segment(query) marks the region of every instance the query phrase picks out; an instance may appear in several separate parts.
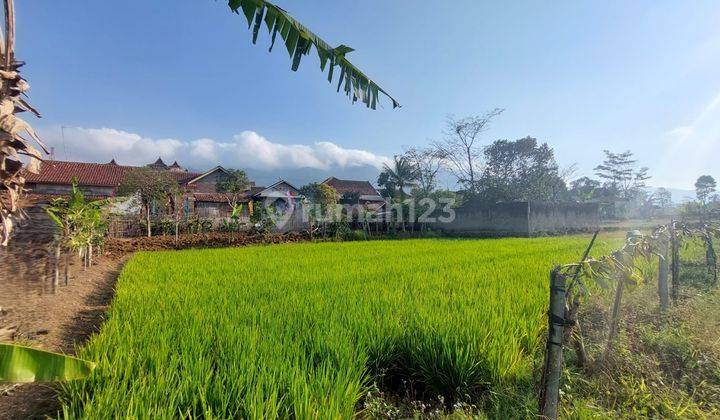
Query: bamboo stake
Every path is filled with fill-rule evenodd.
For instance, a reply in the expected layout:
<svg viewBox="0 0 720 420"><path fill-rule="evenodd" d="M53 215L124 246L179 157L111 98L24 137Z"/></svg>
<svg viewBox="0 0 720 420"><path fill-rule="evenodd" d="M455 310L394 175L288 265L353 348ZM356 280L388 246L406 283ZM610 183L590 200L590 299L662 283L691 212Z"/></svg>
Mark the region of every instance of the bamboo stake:
<svg viewBox="0 0 720 420"><path fill-rule="evenodd" d="M666 310L670 308L670 299L668 287L669 267L668 260L670 257L669 252L669 245L667 239L663 239L660 246L661 250L660 251L661 256L658 257L659 263L658 286L658 292L660 303L661 310Z"/></svg>
<svg viewBox="0 0 720 420"><path fill-rule="evenodd" d="M674 223L671 223L671 227L670 231L671 237L670 241L671 253L671 294L673 302L676 303L679 295L679 283L680 263L679 244L679 240Z"/></svg>
<svg viewBox="0 0 720 420"><path fill-rule="evenodd" d="M548 326L548 334L545 359L541 382L540 411L543 417L549 419L557 419L558 413L559 391L562 368L563 353L562 348L565 324L564 319L566 302L565 291L565 276L559 272L559 268L557 267L551 272L550 281L550 306Z"/></svg>

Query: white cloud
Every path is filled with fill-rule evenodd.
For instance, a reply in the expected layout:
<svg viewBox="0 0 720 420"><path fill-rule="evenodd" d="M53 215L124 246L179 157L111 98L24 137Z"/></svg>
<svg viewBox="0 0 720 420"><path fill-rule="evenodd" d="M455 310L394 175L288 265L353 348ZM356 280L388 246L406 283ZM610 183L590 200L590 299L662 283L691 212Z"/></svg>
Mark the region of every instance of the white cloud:
<svg viewBox="0 0 720 420"><path fill-rule="evenodd" d="M253 131L244 131L234 136L229 141L220 141L208 138L186 141L175 139L152 139L138 134L110 128L87 128L77 127L60 129L56 127L40 131L49 146L55 147L56 159L95 162L106 162L114 158L119 164L142 165L152 162L159 156L167 163L177 160L182 166L200 170L219 165L227 167L266 170L309 168L323 170L370 166L380 169L390 159L365 150L347 149L331 142L323 141L310 145L274 143Z"/></svg>

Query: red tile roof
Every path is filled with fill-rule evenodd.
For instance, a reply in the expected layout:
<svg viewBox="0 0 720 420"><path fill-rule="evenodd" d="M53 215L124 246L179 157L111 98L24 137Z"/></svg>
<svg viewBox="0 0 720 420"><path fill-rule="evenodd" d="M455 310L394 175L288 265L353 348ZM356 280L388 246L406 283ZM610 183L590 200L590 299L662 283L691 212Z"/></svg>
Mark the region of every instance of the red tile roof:
<svg viewBox="0 0 720 420"><path fill-rule="evenodd" d="M73 176L78 179L78 185L84 186L117 187L121 182L125 173L138 167L131 166L117 165L114 160L109 163L94 163L59 161L44 161L41 165L39 173L36 174L25 172L26 183L57 184L71 184ZM181 172L168 172L174 179L180 183L186 182L200 175L199 173Z"/></svg>
<svg viewBox="0 0 720 420"><path fill-rule="evenodd" d="M356 193L360 195L369 195L380 196L379 192L367 181L343 180L333 177L331 177L322 182L324 184L329 185L337 191L341 196L350 193Z"/></svg>
<svg viewBox="0 0 720 420"><path fill-rule="evenodd" d="M125 173L135 167L118 165L114 162L105 164L77 162L55 161L44 161L40 167L39 174L25 173L26 183L59 184L71 184L73 177L77 177L79 185L109 187L117 187L120 183Z"/></svg>

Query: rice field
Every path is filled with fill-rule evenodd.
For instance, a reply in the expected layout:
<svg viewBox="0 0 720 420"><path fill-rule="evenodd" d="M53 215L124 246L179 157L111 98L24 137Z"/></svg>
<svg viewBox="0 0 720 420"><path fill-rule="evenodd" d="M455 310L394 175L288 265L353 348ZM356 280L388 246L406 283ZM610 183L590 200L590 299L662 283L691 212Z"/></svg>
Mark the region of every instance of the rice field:
<svg viewBox="0 0 720 420"><path fill-rule="evenodd" d="M116 296L101 332L82 349L81 355L99 363L91 380L69 383L62 394L64 416L75 418L167 418L190 417L221 418L350 418L362 412L362 399L373 385L390 393L411 387L416 398L442 398L445 402L470 401L492 412L503 398L524 398L533 402L532 394L512 395L532 388L533 358L542 344L548 289L548 271L554 264L575 261L588 243L588 236L553 238L476 240L434 239L278 245L208 250L138 253L126 265L118 281ZM619 243L600 239L593 254L606 253Z"/></svg>

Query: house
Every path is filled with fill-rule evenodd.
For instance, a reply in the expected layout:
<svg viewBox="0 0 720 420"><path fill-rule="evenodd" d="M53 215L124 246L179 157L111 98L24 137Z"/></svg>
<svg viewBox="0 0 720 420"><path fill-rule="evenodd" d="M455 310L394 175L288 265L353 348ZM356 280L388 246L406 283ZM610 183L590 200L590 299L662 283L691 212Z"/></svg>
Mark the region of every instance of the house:
<svg viewBox="0 0 720 420"><path fill-rule="evenodd" d="M367 181L347 180L339 179L335 177L329 177L321 183L331 187L339 194L339 203L354 206L360 206L372 211L377 211L383 207L385 203L384 199L373 185Z"/></svg>
<svg viewBox="0 0 720 420"><path fill-rule="evenodd" d="M114 159L107 163L96 163L61 161L44 161L38 174L25 173L26 187L34 197L41 199L49 199L55 196L68 195L71 191L73 178L77 179L78 186L88 197L101 199L116 196L118 187L126 173L139 167L133 166L119 165ZM228 217L232 210L230 201L243 203L252 201L251 189L256 188L253 183L248 191L235 197L230 197L226 194L218 193L215 185L229 174L220 165L203 173L187 171L176 162L170 165L165 164L160 157L154 162L145 166L160 171L165 171L183 187L188 193L184 208L186 215L193 214L203 217ZM245 214L249 212L249 206L245 207Z"/></svg>

